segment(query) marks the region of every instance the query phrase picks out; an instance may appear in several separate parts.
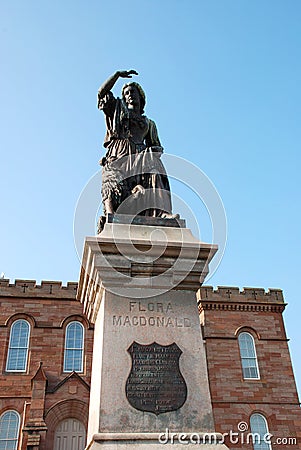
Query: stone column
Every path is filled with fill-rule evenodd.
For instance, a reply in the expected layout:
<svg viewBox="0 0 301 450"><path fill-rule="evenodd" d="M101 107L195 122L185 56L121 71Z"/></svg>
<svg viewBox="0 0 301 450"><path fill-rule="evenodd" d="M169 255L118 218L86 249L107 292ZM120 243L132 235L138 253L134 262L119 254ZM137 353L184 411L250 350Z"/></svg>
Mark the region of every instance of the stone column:
<svg viewBox="0 0 301 450"><path fill-rule="evenodd" d="M182 448L184 442L187 448L195 448L196 439L203 443L202 448L218 450L227 448L220 442L220 436L215 433L207 373L206 357L197 308L196 293L208 272L208 265L216 250L216 246L203 243L194 238L189 229L163 226L160 220L158 226L145 220L145 224L107 223L99 237L86 237L78 294L90 321L95 322L95 327L87 449L107 449L128 448L147 449L151 446L159 448Z"/></svg>
<svg viewBox="0 0 301 450"><path fill-rule="evenodd" d="M47 429L46 423L44 421L45 392L47 380L45 373L42 367L42 361L35 375L31 380L32 386L32 393L31 402L28 421L22 431L28 434L27 441L27 449L32 450L39 450L41 438L45 438L45 436Z"/></svg>

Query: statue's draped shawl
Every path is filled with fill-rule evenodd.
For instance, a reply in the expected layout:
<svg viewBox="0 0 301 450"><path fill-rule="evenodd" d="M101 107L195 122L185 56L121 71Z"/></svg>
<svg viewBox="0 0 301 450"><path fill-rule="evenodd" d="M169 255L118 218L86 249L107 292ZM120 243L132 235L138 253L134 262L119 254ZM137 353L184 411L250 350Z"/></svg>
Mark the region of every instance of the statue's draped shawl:
<svg viewBox="0 0 301 450"><path fill-rule="evenodd" d="M114 97L111 91L103 97L100 97L98 92L98 109L102 110L105 114L106 124L106 132L104 142L104 147L108 146L112 139L122 139L129 138L127 123L129 120L129 111L125 103L122 99ZM144 141L147 147L155 146L158 147L162 147L158 135L157 128L155 122L149 119L145 116L141 116L148 122L148 131Z"/></svg>

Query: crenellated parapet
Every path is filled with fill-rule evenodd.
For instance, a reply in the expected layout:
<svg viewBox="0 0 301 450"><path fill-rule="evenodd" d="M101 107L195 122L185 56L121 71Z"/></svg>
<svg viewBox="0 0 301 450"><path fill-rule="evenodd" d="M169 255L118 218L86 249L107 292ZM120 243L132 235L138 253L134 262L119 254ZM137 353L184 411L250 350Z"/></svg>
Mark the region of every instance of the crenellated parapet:
<svg viewBox="0 0 301 450"><path fill-rule="evenodd" d="M215 290L212 286L202 286L198 292L198 301L200 313L203 310L210 310L214 309L219 310L230 310L253 311L268 311L281 312L285 309L286 303L284 302L283 291L280 289L270 289L266 290L262 288L258 288L244 287L241 291L239 287L218 286Z"/></svg>
<svg viewBox="0 0 301 450"><path fill-rule="evenodd" d="M61 281L41 281L41 284L39 284L34 280L21 280L17 279L14 283L10 283L10 279L0 279L0 297L29 297L33 298L42 297L56 298L61 299L61 298L70 299L76 299L76 295L78 283L76 282L68 282L66 286L63 285Z"/></svg>
<svg viewBox="0 0 301 450"><path fill-rule="evenodd" d="M237 305L235 309L239 308L258 309L264 306L269 307L275 306L285 308L283 293L282 289L270 289L245 287L241 290L239 287L227 286L219 286L215 288L212 286L203 286L199 289L198 296L198 300L202 305L202 309L232 309ZM36 280L24 280L16 279L14 283L10 283L10 279L0 279L0 297L27 297L76 298L78 282L67 282L65 287L61 281L42 281L39 285Z"/></svg>

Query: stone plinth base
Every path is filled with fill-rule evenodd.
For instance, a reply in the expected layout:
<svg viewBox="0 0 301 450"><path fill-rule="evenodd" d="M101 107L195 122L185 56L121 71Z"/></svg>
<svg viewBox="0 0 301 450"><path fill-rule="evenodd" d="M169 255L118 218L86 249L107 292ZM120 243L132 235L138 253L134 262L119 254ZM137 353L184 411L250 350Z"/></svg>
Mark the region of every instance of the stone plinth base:
<svg viewBox="0 0 301 450"><path fill-rule="evenodd" d="M142 222L138 224L120 223L120 217L114 217L115 222L107 222L100 236L86 238L78 294L78 299L83 303L85 313L95 326L88 429L88 449L102 447L106 449L129 448L147 449L151 446L159 448L170 448L195 447L199 435L194 430L215 434L207 371L205 348L199 319L196 294L208 272L209 262L217 250L216 246L198 241L187 228ZM202 440L202 448L208 450L223 450L227 448L215 439L214 442ZM160 436L167 430L173 431L174 442L160 442ZM187 436L194 436L195 441L181 442L180 437L185 441L182 430L186 430Z"/></svg>
<svg viewBox="0 0 301 450"><path fill-rule="evenodd" d="M169 434L163 433L105 433L95 434L91 443L86 448L86 450L95 450L99 449L114 450L118 449L129 450L133 448L141 450L148 450L150 447L158 449L177 450L184 449L195 449L197 445L201 445L201 450L228 450L228 447L222 443L222 436L217 433L170 433Z"/></svg>

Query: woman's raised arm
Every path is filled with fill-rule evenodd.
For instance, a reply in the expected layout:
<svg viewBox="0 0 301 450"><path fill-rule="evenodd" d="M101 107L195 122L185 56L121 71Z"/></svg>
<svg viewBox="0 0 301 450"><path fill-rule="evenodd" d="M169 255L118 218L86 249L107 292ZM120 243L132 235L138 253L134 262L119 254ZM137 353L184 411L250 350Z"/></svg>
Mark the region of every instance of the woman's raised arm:
<svg viewBox="0 0 301 450"><path fill-rule="evenodd" d="M138 73L134 70L131 70L127 71L118 71L105 81L101 86L98 91L99 97L101 98L105 96L113 87L118 79L119 78L132 78L132 75L138 75Z"/></svg>

